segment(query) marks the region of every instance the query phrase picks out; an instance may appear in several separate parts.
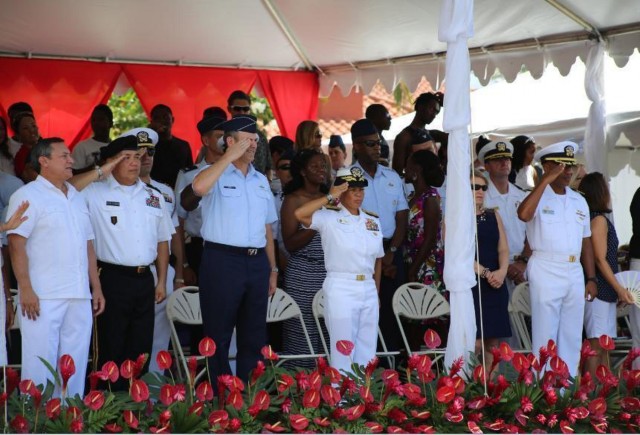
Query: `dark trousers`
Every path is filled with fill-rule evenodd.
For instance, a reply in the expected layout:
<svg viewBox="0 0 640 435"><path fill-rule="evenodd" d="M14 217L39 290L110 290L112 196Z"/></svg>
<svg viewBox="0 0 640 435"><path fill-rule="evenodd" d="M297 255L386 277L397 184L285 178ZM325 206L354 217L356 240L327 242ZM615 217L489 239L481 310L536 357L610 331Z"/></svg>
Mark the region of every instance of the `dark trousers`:
<svg viewBox="0 0 640 435"><path fill-rule="evenodd" d="M97 319L99 367L108 361L113 361L119 366L124 360L129 359L135 361L140 354L151 354L153 337L155 309L155 292L153 276L150 271L143 274L137 275L104 267L100 271L100 280L106 303L105 310ZM128 380L119 380L114 387L118 390L124 390L128 388ZM142 371L147 372L148 360Z"/></svg>
<svg viewBox="0 0 640 435"><path fill-rule="evenodd" d="M185 244L185 254L187 261L197 277L199 273L203 250L203 239L199 237L191 237L190 243Z"/></svg>
<svg viewBox="0 0 640 435"><path fill-rule="evenodd" d="M234 327L236 328L237 346L236 373L243 381L247 382L250 371L254 369L258 360L262 359L261 349L266 343L266 318L270 269L267 257L264 251L254 256L250 256L222 251L215 247L205 246L200 271L200 299L203 322L204 335L213 339L217 346L216 354L208 360L211 379L215 379L222 374L232 374L229 362L229 347Z"/></svg>
<svg viewBox="0 0 640 435"><path fill-rule="evenodd" d="M386 344L389 351L398 351L402 346L402 340L398 324L393 312L392 302L393 296L398 287L405 283L405 265L403 260L401 251L399 249L394 255L393 263L397 268L396 277L390 278L382 275L380 286L380 307L379 326Z"/></svg>

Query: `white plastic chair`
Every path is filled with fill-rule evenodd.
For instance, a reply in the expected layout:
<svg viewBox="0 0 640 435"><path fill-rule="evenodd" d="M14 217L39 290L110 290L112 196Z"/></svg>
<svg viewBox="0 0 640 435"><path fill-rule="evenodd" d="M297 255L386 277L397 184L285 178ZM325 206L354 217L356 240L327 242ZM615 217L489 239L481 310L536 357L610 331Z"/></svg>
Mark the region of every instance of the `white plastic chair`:
<svg viewBox="0 0 640 435"><path fill-rule="evenodd" d="M330 363L330 354L323 332L320 321L320 319L325 317L324 290L319 290L314 297L312 307L312 309L317 328L319 332L323 348L327 356L327 359ZM389 363L390 367L395 367L395 356L400 354L396 351L390 351L389 352L379 327L378 326L378 338L381 344L383 351L381 352L376 352L376 356L381 357L386 357Z"/></svg>
<svg viewBox="0 0 640 435"><path fill-rule="evenodd" d="M195 286L187 286L176 290L169 296L166 307L166 311L169 321L171 336L171 341L175 356L177 360L176 364L179 377L186 380L189 372L187 360L175 326L174 322L190 325L202 325L202 320L199 296L199 288ZM197 374L194 383L206 374L206 369L201 369ZM195 359L199 362L204 361L204 357L197 355Z"/></svg>
<svg viewBox="0 0 640 435"><path fill-rule="evenodd" d="M278 354L279 358L277 366L288 360L317 358L326 355L322 354L315 354L313 348L301 311L298 305L292 297L280 288L277 288L275 293L269 297L267 313L267 323L274 323L296 318L299 320L301 328L308 346L309 354Z"/></svg>
<svg viewBox="0 0 640 435"><path fill-rule="evenodd" d="M526 319L531 317L531 307L529 287L529 283L525 281L517 285L513 292L508 305L508 311L513 324L516 328L521 348L520 350L526 352L532 352L532 346L531 335L527 326Z"/></svg>
<svg viewBox="0 0 640 435"><path fill-rule="evenodd" d="M402 324L401 317L417 320L428 320L451 314L449 304L442 294L434 287L420 283L412 282L400 286L395 292L392 301L393 311L397 321L407 352L409 356L416 354L432 354L439 355L436 360L444 355L445 349L443 348L420 350L415 351L411 349Z"/></svg>

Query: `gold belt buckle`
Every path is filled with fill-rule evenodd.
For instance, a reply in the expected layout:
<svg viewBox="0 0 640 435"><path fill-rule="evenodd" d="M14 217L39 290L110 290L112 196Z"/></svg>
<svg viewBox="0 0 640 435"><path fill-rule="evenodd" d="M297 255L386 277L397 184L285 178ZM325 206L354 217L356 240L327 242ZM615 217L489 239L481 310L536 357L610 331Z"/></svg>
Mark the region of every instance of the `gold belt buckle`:
<svg viewBox="0 0 640 435"><path fill-rule="evenodd" d="M136 270L137 273L140 274L144 273L146 269L146 266L138 266Z"/></svg>
<svg viewBox="0 0 640 435"><path fill-rule="evenodd" d="M360 274L356 275L356 280L359 281L364 281L365 279L365 275L363 274Z"/></svg>
<svg viewBox="0 0 640 435"><path fill-rule="evenodd" d="M576 256L574 255L570 255L569 258L569 262L572 263L576 262Z"/></svg>

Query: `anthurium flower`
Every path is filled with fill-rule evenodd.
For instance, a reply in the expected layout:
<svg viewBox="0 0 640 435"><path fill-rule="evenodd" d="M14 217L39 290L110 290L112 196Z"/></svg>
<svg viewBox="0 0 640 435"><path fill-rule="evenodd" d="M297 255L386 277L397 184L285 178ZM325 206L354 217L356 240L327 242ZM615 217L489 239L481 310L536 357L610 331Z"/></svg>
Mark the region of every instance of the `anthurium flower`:
<svg viewBox="0 0 640 435"><path fill-rule="evenodd" d="M213 390L211 384L207 381L202 381L197 387L195 393L198 400L203 401L209 401L213 399Z"/></svg>
<svg viewBox="0 0 640 435"><path fill-rule="evenodd" d="M196 401L189 407L188 412L190 414L194 414L198 416L200 416L202 413L204 409L204 403L199 401Z"/></svg>
<svg viewBox="0 0 640 435"><path fill-rule="evenodd" d="M347 419L347 420L352 421L357 419L361 417L365 410L365 405L363 404L360 404L350 407L345 410L345 415ZM389 415L391 419L391 411Z"/></svg>
<svg viewBox="0 0 640 435"><path fill-rule="evenodd" d="M137 429L139 424L138 420L132 410L125 410L123 413L124 420L127 425L131 428L133 429Z"/></svg>
<svg viewBox="0 0 640 435"><path fill-rule="evenodd" d="M83 401L86 406L93 411L99 410L104 404L105 400L104 394L100 391L94 391L89 392L85 397Z"/></svg>
<svg viewBox="0 0 640 435"><path fill-rule="evenodd" d="M58 369L60 373L62 380L62 387L63 391L66 391L67 383L70 378L76 371L75 364L73 359L70 355L66 354L61 356L58 365Z"/></svg>
<svg viewBox="0 0 640 435"><path fill-rule="evenodd" d="M350 356L354 348L354 343L348 340L338 340L336 343L336 348L338 352L345 356Z"/></svg>
<svg viewBox="0 0 640 435"><path fill-rule="evenodd" d="M253 401L253 405L258 406L256 407L260 410L267 410L270 404L270 396L267 391L263 390L259 390L256 394Z"/></svg>
<svg viewBox="0 0 640 435"><path fill-rule="evenodd" d="M22 394L26 394L33 395L34 391L37 390L35 383L31 380L26 379L19 382L19 390Z"/></svg>
<svg viewBox="0 0 640 435"><path fill-rule="evenodd" d="M145 401L149 399L149 390L147 384L142 380L138 379L133 381L130 390L130 394L132 398L135 402L140 402Z"/></svg>
<svg viewBox="0 0 640 435"><path fill-rule="evenodd" d="M121 364L120 369L120 375L125 379L130 379L133 377L134 373L134 365L135 365L133 361L129 359L127 359Z"/></svg>
<svg viewBox="0 0 640 435"><path fill-rule="evenodd" d="M370 433L376 434L378 433L382 433L384 430L384 426L377 422L365 422L364 425L368 428L369 428Z"/></svg>
<svg viewBox="0 0 640 435"><path fill-rule="evenodd" d="M171 368L172 364L172 359L171 355L168 351L164 350L160 350L156 356L156 362L160 370L166 370Z"/></svg>
<svg viewBox="0 0 640 435"><path fill-rule="evenodd" d="M334 388L330 385L323 385L320 390L321 396L324 402L328 404L331 407L335 407L341 399L340 393Z"/></svg>
<svg viewBox="0 0 640 435"><path fill-rule="evenodd" d="M467 426L470 432L474 434L476 434L483 433L483 432L476 423L472 421L468 421Z"/></svg>
<svg viewBox="0 0 640 435"><path fill-rule="evenodd" d="M159 398L163 405L167 406L171 405L174 401L173 392L173 386L169 384L163 384L160 389Z"/></svg>
<svg viewBox="0 0 640 435"><path fill-rule="evenodd" d="M509 344L505 342L501 342L499 348L501 356L502 361L511 361L514 355L514 353Z"/></svg>
<svg viewBox="0 0 640 435"><path fill-rule="evenodd" d="M259 360L256 365L251 374L251 384L255 384L260 377L264 374L265 370L265 365L263 361Z"/></svg>
<svg viewBox="0 0 640 435"><path fill-rule="evenodd" d="M104 426L104 428L107 432L112 433L121 433L123 430L123 428L117 424L115 423L109 423Z"/></svg>
<svg viewBox="0 0 640 435"><path fill-rule="evenodd" d="M359 393L361 398L362 398L365 403L370 403L374 401L374 398L369 387L365 385L361 385L359 389Z"/></svg>
<svg viewBox="0 0 640 435"><path fill-rule="evenodd" d="M441 344L441 339L439 335L435 330L431 329L427 329L423 337L425 345L428 347L426 348L433 349L438 348Z"/></svg>
<svg viewBox="0 0 640 435"><path fill-rule="evenodd" d="M46 414L48 418L52 420L57 418L60 414L61 410L61 399L59 398L52 398L46 403L45 408Z"/></svg>
<svg viewBox="0 0 640 435"><path fill-rule="evenodd" d="M29 424L27 420L24 416L20 415L16 415L11 421L10 424L13 429L18 433L28 433L29 431Z"/></svg>
<svg viewBox="0 0 640 435"><path fill-rule="evenodd" d="M272 424L268 424L268 423L263 425L263 429L270 432L274 433L278 433L285 432L287 429L282 425L283 424L279 421Z"/></svg>
<svg viewBox="0 0 640 435"><path fill-rule="evenodd" d="M610 336L606 335L601 335L598 340L601 347L605 350L610 351L615 349L615 343L613 339Z"/></svg>
<svg viewBox="0 0 640 435"><path fill-rule="evenodd" d="M308 378L309 388L319 390L322 384L322 377L318 371L313 371L309 374Z"/></svg>
<svg viewBox="0 0 640 435"><path fill-rule="evenodd" d="M321 396L319 391L315 389L310 389L305 392L302 402L304 408L317 408L320 403L320 396Z"/></svg>
<svg viewBox="0 0 640 435"><path fill-rule="evenodd" d="M216 351L216 345L213 339L209 337L205 337L200 340L198 349L201 356L210 357L214 355Z"/></svg>
<svg viewBox="0 0 640 435"><path fill-rule="evenodd" d="M272 361L277 361L279 358L278 354L273 351L271 345L265 345L261 350L262 355L265 360Z"/></svg>
<svg viewBox="0 0 640 435"><path fill-rule="evenodd" d="M331 421L327 418L329 417L325 417L319 418L321 417L315 417L313 421L315 424L321 427L327 427L331 425Z"/></svg>
<svg viewBox="0 0 640 435"><path fill-rule="evenodd" d="M241 410L244 404L244 403L241 391L237 389L236 389L232 391L231 391L228 397L227 396L226 404L229 405L233 406L236 410Z"/></svg>
<svg viewBox="0 0 640 435"><path fill-rule="evenodd" d="M455 389L451 386L443 386L438 389L436 393L436 398L439 402L443 403L447 403L451 401L455 396Z"/></svg>
<svg viewBox="0 0 640 435"><path fill-rule="evenodd" d="M286 374L282 374L278 380L277 385L278 392L282 393L283 392L289 389L294 383L294 379L290 376Z"/></svg>
<svg viewBox="0 0 640 435"><path fill-rule="evenodd" d="M596 417L599 417L604 415L607 409L607 404L605 398L599 397L589 403L588 408L590 414Z"/></svg>
<svg viewBox="0 0 640 435"><path fill-rule="evenodd" d="M213 427L217 425L223 430L228 426L229 416L226 410L217 410L213 411L209 414L208 420L209 426Z"/></svg>
<svg viewBox="0 0 640 435"><path fill-rule="evenodd" d="M309 424L309 420L304 415L298 414L290 414L289 419L291 426L294 430L299 431L305 430L308 426Z"/></svg>
<svg viewBox="0 0 640 435"><path fill-rule="evenodd" d="M120 376L118 366L113 361L109 361L104 363L100 371L102 375L101 379L105 381L108 380L112 383L116 382Z"/></svg>

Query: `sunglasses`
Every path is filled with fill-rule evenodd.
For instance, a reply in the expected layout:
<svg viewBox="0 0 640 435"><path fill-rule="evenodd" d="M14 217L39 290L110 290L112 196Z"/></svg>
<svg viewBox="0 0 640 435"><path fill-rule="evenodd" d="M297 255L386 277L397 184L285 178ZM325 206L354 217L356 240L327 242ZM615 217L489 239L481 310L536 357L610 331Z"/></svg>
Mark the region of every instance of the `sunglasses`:
<svg viewBox="0 0 640 435"><path fill-rule="evenodd" d="M485 185L471 184L472 190L477 191L481 190L484 191L482 192L487 191L488 187L489 186Z"/></svg>
<svg viewBox="0 0 640 435"><path fill-rule="evenodd" d="M251 108L250 106L231 106L231 109L234 111L243 112L247 113L250 112Z"/></svg>
<svg viewBox="0 0 640 435"><path fill-rule="evenodd" d="M376 139L378 140L369 140L358 142L362 144L363 144L368 147L370 147L381 146L382 142L380 139Z"/></svg>
<svg viewBox="0 0 640 435"><path fill-rule="evenodd" d="M284 164L276 167L278 168L276 169L281 170L290 170L291 165L289 164Z"/></svg>
<svg viewBox="0 0 640 435"><path fill-rule="evenodd" d="M145 150L146 150L146 152L149 157L153 157L154 156L156 151L154 147L150 147L146 146L144 147L140 147Z"/></svg>

